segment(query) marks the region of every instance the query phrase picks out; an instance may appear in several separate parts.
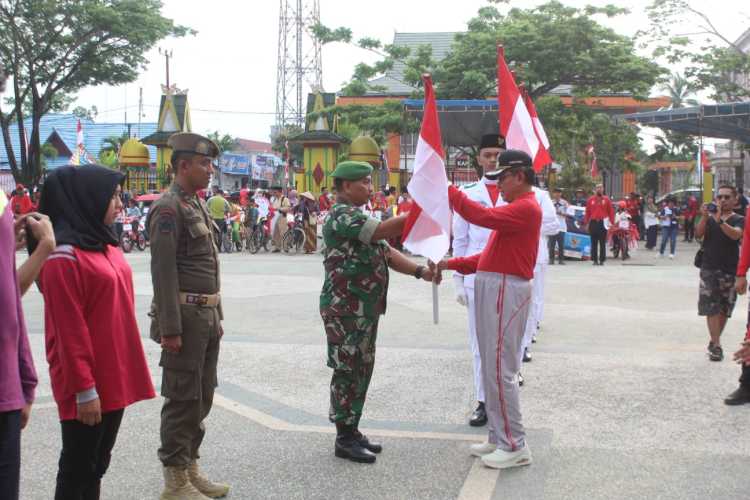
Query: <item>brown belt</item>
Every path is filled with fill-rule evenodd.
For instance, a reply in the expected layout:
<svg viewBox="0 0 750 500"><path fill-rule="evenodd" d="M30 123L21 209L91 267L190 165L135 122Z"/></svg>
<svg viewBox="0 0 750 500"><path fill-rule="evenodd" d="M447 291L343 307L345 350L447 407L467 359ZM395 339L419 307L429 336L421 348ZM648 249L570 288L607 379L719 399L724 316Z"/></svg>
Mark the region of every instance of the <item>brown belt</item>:
<svg viewBox="0 0 750 500"><path fill-rule="evenodd" d="M180 304L187 305L192 305L202 307L217 307L220 302L220 293L212 294L202 294L186 292L179 292L180 300Z"/></svg>

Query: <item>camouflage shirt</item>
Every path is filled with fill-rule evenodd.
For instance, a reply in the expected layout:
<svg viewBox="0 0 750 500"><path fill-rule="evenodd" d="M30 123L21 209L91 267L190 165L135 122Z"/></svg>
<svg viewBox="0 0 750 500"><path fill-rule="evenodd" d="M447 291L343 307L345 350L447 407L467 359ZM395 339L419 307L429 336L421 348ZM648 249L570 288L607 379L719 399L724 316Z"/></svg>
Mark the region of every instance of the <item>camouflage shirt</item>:
<svg viewBox="0 0 750 500"><path fill-rule="evenodd" d="M370 218L352 205L337 202L331 207L329 216L323 228L323 237L325 245L324 258L325 278L320 298L320 311L322 316L354 316L375 317L385 313L388 282L388 255L391 249L384 240L372 242L372 237L379 223L378 219Z"/></svg>

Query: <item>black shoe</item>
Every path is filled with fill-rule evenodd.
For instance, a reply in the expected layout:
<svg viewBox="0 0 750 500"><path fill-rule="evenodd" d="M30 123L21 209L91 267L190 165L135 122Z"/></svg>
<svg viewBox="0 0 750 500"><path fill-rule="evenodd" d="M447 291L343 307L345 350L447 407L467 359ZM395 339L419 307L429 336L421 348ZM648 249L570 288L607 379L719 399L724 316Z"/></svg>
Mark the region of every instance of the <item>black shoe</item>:
<svg viewBox="0 0 750 500"><path fill-rule="evenodd" d="M528 351L528 348L525 348L522 360L525 363L531 362L532 360L532 358Z"/></svg>
<svg viewBox="0 0 750 500"><path fill-rule="evenodd" d="M376 460L376 455L361 445L354 435L352 426L343 426L337 423L337 429L338 433L335 442L335 456L341 458L345 458L358 463L374 463Z"/></svg>
<svg viewBox="0 0 750 500"><path fill-rule="evenodd" d="M709 359L712 361L722 361L724 357L723 354L723 349L719 346L714 345L711 349L709 355Z"/></svg>
<svg viewBox="0 0 750 500"><path fill-rule="evenodd" d="M473 427L480 427L486 425L487 421L487 416L485 408L485 404L483 402L479 402L477 407L474 412L473 412L469 421L469 425Z"/></svg>
<svg viewBox="0 0 750 500"><path fill-rule="evenodd" d="M524 378L520 372L519 371L518 378L518 383L519 387L522 387L524 384Z"/></svg>
<svg viewBox="0 0 750 500"><path fill-rule="evenodd" d="M731 393L724 401L726 405L734 406L739 405L750 403L750 387L744 386L741 385L738 389Z"/></svg>
<svg viewBox="0 0 750 500"><path fill-rule="evenodd" d="M369 439L355 428L354 435L355 439L357 440L360 446L373 453L377 454L382 452L382 445L378 443L369 441Z"/></svg>
<svg viewBox="0 0 750 500"><path fill-rule="evenodd" d="M562 260L561 260L557 262L559 263L557 264L561 265L565 265L565 262Z"/></svg>
<svg viewBox="0 0 750 500"><path fill-rule="evenodd" d="M593 265L595 266L599 265L597 261L593 261Z"/></svg>

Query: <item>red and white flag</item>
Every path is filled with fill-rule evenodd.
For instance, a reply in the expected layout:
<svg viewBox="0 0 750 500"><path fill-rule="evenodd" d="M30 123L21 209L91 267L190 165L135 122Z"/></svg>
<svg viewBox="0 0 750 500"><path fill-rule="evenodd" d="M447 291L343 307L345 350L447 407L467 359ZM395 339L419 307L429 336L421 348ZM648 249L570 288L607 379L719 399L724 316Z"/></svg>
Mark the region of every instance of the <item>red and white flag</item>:
<svg viewBox="0 0 750 500"><path fill-rule="evenodd" d="M597 161L594 145L590 144L587 149L587 153L591 158L591 163L590 174L593 179L599 176L598 166Z"/></svg>
<svg viewBox="0 0 750 500"><path fill-rule="evenodd" d="M525 104L531 118L535 133L539 142L539 146L536 155L532 157L533 159L533 167L536 172L540 172L543 168L543 167L552 163L552 159L549 150L550 143L540 120L538 116L536 108L531 98L528 93L524 91L523 94Z"/></svg>
<svg viewBox="0 0 750 500"><path fill-rule="evenodd" d="M448 193L448 182L443 158L444 154L441 144L441 134L431 77L423 74L425 93L423 120L416 150L413 175L408 185L408 190L415 203L409 214L402 236L403 245L412 253L424 256L435 262L439 262L447 253L450 243L451 216Z"/></svg>
<svg viewBox="0 0 750 500"><path fill-rule="evenodd" d="M507 148L525 151L532 159L536 156L540 142L534 129L533 122L520 91L510 70L505 60L503 47L498 44L497 51L498 95L500 130L500 134L505 137Z"/></svg>

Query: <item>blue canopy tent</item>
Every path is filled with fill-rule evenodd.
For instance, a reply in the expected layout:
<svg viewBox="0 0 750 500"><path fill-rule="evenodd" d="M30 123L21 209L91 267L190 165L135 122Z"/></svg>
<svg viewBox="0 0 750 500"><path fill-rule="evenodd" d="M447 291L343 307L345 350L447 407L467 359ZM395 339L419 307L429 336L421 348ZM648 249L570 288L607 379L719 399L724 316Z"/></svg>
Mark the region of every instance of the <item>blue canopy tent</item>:
<svg viewBox="0 0 750 500"><path fill-rule="evenodd" d="M651 126L686 134L733 140L750 145L750 101L743 102L703 105L692 107L620 115L621 118L647 126Z"/></svg>

